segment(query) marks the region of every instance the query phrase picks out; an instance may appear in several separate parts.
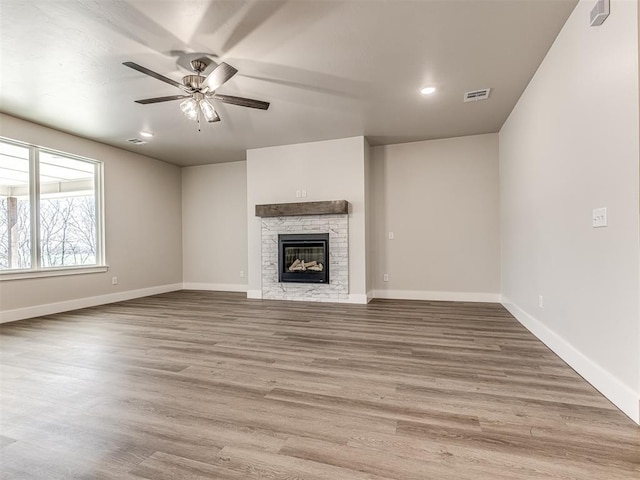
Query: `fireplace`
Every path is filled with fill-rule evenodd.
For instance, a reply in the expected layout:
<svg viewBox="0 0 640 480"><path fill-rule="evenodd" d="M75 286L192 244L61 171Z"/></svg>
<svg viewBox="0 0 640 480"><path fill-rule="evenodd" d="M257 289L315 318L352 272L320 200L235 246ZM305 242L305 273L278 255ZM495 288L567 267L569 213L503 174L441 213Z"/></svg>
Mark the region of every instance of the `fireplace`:
<svg viewBox="0 0 640 480"><path fill-rule="evenodd" d="M316 233L312 234L278 234L278 281L282 283L329 283L329 233Z"/></svg>

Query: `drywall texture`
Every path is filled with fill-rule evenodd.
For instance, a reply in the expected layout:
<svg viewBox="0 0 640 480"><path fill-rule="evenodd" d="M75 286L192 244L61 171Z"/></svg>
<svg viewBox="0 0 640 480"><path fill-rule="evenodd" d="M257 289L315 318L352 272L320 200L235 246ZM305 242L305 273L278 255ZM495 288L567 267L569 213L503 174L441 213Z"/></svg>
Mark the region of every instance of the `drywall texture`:
<svg viewBox="0 0 640 480"><path fill-rule="evenodd" d="M499 194L498 141L497 134L474 136L376 147L372 147L372 189L374 216L374 237L371 254L374 264L374 296L400 298L499 301ZM384 273L389 274L389 282L382 281ZM388 239L391 231L394 238Z"/></svg>
<svg viewBox="0 0 640 480"><path fill-rule="evenodd" d="M582 375L637 421L640 371L639 252L639 170L638 27L637 2L611 0L611 16L599 27L589 27L589 14L594 2L584 1L578 4L500 133L502 295L505 301L526 325L551 346ZM592 209L608 207L608 228L592 228Z"/></svg>
<svg viewBox="0 0 640 480"><path fill-rule="evenodd" d="M261 294L261 221L255 214L255 204L288 203L302 201L346 200L350 203L349 222L349 302L366 303L365 194L364 150L366 141L362 136L344 139L256 149L247 151L247 191L249 276L248 296L258 299ZM306 192L306 197L296 197L297 190Z"/></svg>
<svg viewBox="0 0 640 480"><path fill-rule="evenodd" d="M0 311L30 308L43 305L101 296L182 283L180 168L163 162L67 134L4 115L0 115L0 136L95 159L104 162L104 185L106 260L109 267L109 272L35 279L5 280L0 283ZM118 276L118 285L111 285L112 276Z"/></svg>
<svg viewBox="0 0 640 480"><path fill-rule="evenodd" d="M246 291L247 253L247 227L246 216L247 208L246 161L182 168L182 200L183 280L186 288L234 291Z"/></svg>

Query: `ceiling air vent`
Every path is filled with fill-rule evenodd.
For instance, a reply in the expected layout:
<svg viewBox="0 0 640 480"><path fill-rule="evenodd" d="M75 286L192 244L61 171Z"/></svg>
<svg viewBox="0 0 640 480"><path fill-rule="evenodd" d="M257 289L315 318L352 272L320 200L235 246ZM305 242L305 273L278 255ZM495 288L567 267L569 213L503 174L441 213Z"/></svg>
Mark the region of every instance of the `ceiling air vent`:
<svg viewBox="0 0 640 480"><path fill-rule="evenodd" d="M133 139L129 139L126 141L135 145L139 145L146 144L147 142L141 139L137 138L131 138Z"/></svg>
<svg viewBox="0 0 640 480"><path fill-rule="evenodd" d="M464 93L464 102L468 102L475 101L484 100L489 98L491 88L484 88L486 89L481 89L468 92Z"/></svg>

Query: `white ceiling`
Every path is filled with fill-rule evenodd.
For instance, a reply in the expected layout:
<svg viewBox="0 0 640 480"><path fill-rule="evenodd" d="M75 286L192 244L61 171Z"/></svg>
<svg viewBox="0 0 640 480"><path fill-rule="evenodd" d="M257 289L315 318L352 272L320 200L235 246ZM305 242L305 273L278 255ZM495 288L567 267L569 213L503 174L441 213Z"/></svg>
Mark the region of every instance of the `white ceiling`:
<svg viewBox="0 0 640 480"><path fill-rule="evenodd" d="M157 0L0 0L0 111L24 119L183 166L245 160L246 149L364 135L374 145L498 132L578 0L358 0ZM244 96L272 102L268 111L215 103L223 121L202 126L201 131L181 114L178 101L147 105L133 103L138 99L181 94L179 89L121 65L130 60L178 81L186 74L189 60L205 55L232 65L240 71L217 91L221 94ZM492 87L490 100L463 104L465 91ZM134 146L125 141L139 136L140 129L156 133L146 145ZM439 91L428 97L417 92L424 85L435 85Z"/></svg>

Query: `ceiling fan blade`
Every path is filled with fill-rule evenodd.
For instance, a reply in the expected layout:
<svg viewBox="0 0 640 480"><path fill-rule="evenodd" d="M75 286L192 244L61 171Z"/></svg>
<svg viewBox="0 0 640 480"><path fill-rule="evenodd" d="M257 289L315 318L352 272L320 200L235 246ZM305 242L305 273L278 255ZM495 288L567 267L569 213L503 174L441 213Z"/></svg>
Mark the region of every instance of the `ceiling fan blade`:
<svg viewBox="0 0 640 480"><path fill-rule="evenodd" d="M259 109L266 110L269 108L270 104L271 103L258 100L241 97L226 95L222 95L216 94L212 97L224 103L241 106Z"/></svg>
<svg viewBox="0 0 640 480"><path fill-rule="evenodd" d="M238 70L228 64L222 61L213 71L203 82L203 86L206 87L209 92L213 92L236 74Z"/></svg>
<svg viewBox="0 0 640 480"><path fill-rule="evenodd" d="M127 66L135 70L152 77L176 87L180 88L180 89L185 91L189 91L189 88L180 83L144 67L133 62L123 62L123 65Z"/></svg>
<svg viewBox="0 0 640 480"><path fill-rule="evenodd" d="M163 102L176 100L188 98L191 96L189 95L173 95L175 96L170 96L158 97L140 100L136 100L135 103L144 104L149 104Z"/></svg>

